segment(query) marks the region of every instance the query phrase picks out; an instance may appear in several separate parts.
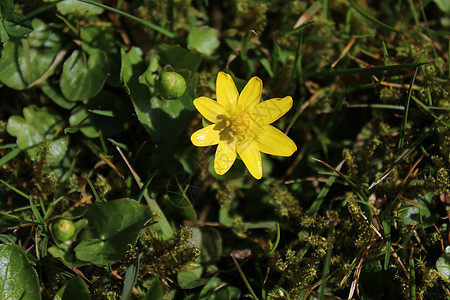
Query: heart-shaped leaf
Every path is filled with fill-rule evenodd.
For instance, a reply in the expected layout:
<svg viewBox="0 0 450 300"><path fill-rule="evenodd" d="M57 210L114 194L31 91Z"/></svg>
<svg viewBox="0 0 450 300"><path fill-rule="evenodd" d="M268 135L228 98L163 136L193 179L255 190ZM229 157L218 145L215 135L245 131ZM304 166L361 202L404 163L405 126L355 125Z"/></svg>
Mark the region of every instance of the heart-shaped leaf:
<svg viewBox="0 0 450 300"><path fill-rule="evenodd" d="M116 262L120 260L129 248L129 244L134 245L140 232L151 217L150 213L145 207L134 201L129 199L120 199L118 200L93 204L86 212L84 216L88 221L88 228L81 233L81 242L76 246L74 250L78 259L91 262L95 264L105 266Z"/></svg>
<svg viewBox="0 0 450 300"><path fill-rule="evenodd" d="M48 25L37 19L32 22L35 29L26 39L15 38L8 41L3 46L2 56L0 60L0 81L10 88L21 90L26 88L28 85L37 80L48 70L59 50L61 46L61 38L56 34L51 32Z"/></svg>
<svg viewBox="0 0 450 300"><path fill-rule="evenodd" d="M105 52L99 50L95 51L92 51L90 55L85 52L75 50L69 58L65 61L61 78L60 85L63 96L69 100L75 101L80 100L86 100L92 98L101 90L106 79L108 70L107 57Z"/></svg>
<svg viewBox="0 0 450 300"><path fill-rule="evenodd" d="M56 136L56 132L60 132L64 125L64 123L59 115L52 109L47 107L39 108L33 105L23 108L23 117L19 116L11 116L8 121L7 128L7 132L12 135L17 137L17 145L22 151L26 151L31 158L35 158L38 153L38 145L45 141L45 140L49 142L49 151L47 157L47 162L51 165L56 165L63 159L67 149L69 141L69 137L60 133Z"/></svg>
<svg viewBox="0 0 450 300"><path fill-rule="evenodd" d="M0 295L2 295L2 299L13 299L30 300L41 299L38 277L36 272L29 262L27 257L21 248L16 245L4 244L0 246Z"/></svg>
<svg viewBox="0 0 450 300"><path fill-rule="evenodd" d="M53 299L56 300L77 299L78 300L89 300L91 299L88 288L84 282L80 277L76 276L75 276L68 281L58 292Z"/></svg>
<svg viewBox="0 0 450 300"><path fill-rule="evenodd" d="M210 56L212 55L215 49L219 46L218 33L216 29L208 27L192 27L187 39L188 47L196 50L203 54Z"/></svg>

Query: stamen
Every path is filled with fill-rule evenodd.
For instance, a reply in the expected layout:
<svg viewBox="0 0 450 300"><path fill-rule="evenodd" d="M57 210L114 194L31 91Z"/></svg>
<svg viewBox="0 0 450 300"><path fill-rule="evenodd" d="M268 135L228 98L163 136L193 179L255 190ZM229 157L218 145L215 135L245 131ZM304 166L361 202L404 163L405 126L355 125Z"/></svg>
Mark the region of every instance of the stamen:
<svg viewBox="0 0 450 300"><path fill-rule="evenodd" d="M251 112L245 112L245 111L237 115L233 115L229 118L225 119L222 124L221 138L225 140L229 140L230 142L236 138L240 141L242 141L247 138L255 138L255 133L258 129L258 127L251 115Z"/></svg>

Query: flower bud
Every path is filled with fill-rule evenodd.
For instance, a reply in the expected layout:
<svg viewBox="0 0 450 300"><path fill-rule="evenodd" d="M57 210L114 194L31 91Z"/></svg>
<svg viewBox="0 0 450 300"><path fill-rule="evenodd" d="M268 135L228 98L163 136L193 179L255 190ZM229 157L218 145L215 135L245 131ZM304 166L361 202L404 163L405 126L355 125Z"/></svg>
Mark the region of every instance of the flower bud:
<svg viewBox="0 0 450 300"><path fill-rule="evenodd" d="M70 220L61 218L52 224L52 229L53 237L59 241L64 242L68 241L73 238L75 231L75 226L73 222Z"/></svg>
<svg viewBox="0 0 450 300"><path fill-rule="evenodd" d="M183 76L175 72L164 72L159 76L158 87L159 91L162 96L166 99L176 99L180 97L185 93L186 87L186 82Z"/></svg>

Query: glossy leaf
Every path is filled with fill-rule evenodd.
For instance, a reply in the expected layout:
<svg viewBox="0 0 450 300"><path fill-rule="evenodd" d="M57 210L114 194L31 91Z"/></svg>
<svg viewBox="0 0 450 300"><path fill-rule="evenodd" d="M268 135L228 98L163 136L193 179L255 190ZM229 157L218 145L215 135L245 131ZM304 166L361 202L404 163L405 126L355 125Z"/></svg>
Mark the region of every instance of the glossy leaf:
<svg viewBox="0 0 450 300"><path fill-rule="evenodd" d="M450 2L446 0L433 0L437 6L438 6L441 11L448 15L450 15Z"/></svg>
<svg viewBox="0 0 450 300"><path fill-rule="evenodd" d="M190 289L198 287L205 284L209 280L205 278L202 278L201 276L203 272L203 268L200 267L193 270L183 271L178 272L177 276L177 280L180 287L184 289Z"/></svg>
<svg viewBox="0 0 450 300"><path fill-rule="evenodd" d="M160 56L160 63L164 65L167 64L172 65L176 70L181 69L187 69L192 72L196 71L199 66L202 59L201 55L196 52L179 46L169 45L165 44L158 47L158 52Z"/></svg>
<svg viewBox="0 0 450 300"><path fill-rule="evenodd" d="M48 97L55 103L61 107L66 109L70 109L73 108L76 104L76 102L70 101L65 98L62 94L59 85L54 85L48 82L46 82L41 88L42 92Z"/></svg>
<svg viewBox="0 0 450 300"><path fill-rule="evenodd" d="M37 273L31 265L22 249L16 245L4 244L0 246L0 295L2 295L2 299L13 299L30 300L41 299L39 283Z"/></svg>
<svg viewBox="0 0 450 300"><path fill-rule="evenodd" d="M86 211L84 218L88 219L88 229L84 230L80 236L81 242L76 246L74 250L78 259L88 261L98 265L105 266L116 262L120 260L129 248L129 244L134 245L140 232L151 217L151 215L147 209L133 200L127 199L120 199L114 201L95 203Z"/></svg>
<svg viewBox="0 0 450 300"><path fill-rule="evenodd" d="M164 101L151 94L147 86L139 82L139 78L147 69L142 56L142 50L138 48L132 48L128 53L123 54L122 79L127 89L134 106L138 119L150 135L153 141L158 144L170 144L175 142L175 138L183 132L191 121L194 113L194 107L192 101L195 97L195 88L197 81L197 74L191 75L190 71L180 70L178 73L182 75L187 83L187 89L183 96L174 101Z"/></svg>
<svg viewBox="0 0 450 300"><path fill-rule="evenodd" d="M190 31L187 39L188 47L196 50L205 55L211 56L215 50L219 46L218 33L216 29L208 27L193 27Z"/></svg>
<svg viewBox="0 0 450 300"><path fill-rule="evenodd" d="M53 299L56 300L89 300L91 299L88 288L84 282L80 277L76 276L75 276L68 281L58 292Z"/></svg>
<svg viewBox="0 0 450 300"><path fill-rule="evenodd" d="M96 96L102 88L107 76L108 68L106 54L102 51L93 51L89 56L84 52L77 50L75 50L69 58L65 61L61 77L60 86L63 96L69 100L75 101L80 100L86 100Z"/></svg>
<svg viewBox="0 0 450 300"><path fill-rule="evenodd" d="M107 54L107 83L118 88L121 84L120 79L120 64L121 66L119 46L116 37L117 31L115 28L102 26L84 26L80 31L80 36L83 42L81 46L83 50L92 55L96 51L101 50Z"/></svg>
<svg viewBox="0 0 450 300"><path fill-rule="evenodd" d="M86 17L99 14L103 12L102 8L75 0L64 0L57 4L57 7L58 11L64 15L71 14L75 13L75 14L84 16ZM100 2L102 1L96 0L92 0L96 2Z"/></svg>
<svg viewBox="0 0 450 300"><path fill-rule="evenodd" d="M33 27L30 21L21 14L14 11L14 4L12 0L3 0L0 4L0 42L5 42L9 40L9 36L16 37L20 37L25 35L33 31Z"/></svg>
<svg viewBox="0 0 450 300"><path fill-rule="evenodd" d="M439 215L435 208L433 207L432 202L434 196L433 193L428 193L423 196L419 195L414 199L417 203L416 205L410 206L404 210L402 210L402 219L404 224L411 225L415 224L417 225L422 224L426 228L434 225L439 219Z"/></svg>
<svg viewBox="0 0 450 300"><path fill-rule="evenodd" d="M200 249L202 254L200 258L202 262L207 262L218 261L222 255L222 248L223 250L222 242L222 238L220 234L216 229L209 227L203 227L201 230L201 244Z"/></svg>
<svg viewBox="0 0 450 300"><path fill-rule="evenodd" d="M85 105L78 106L72 110L69 120L71 127L78 128L87 138L95 138L101 135L105 137L111 136L119 133L123 129L124 121L122 114L123 109L121 106L121 99L116 95L106 90L102 90L97 96L88 100ZM97 113L90 112L89 110L96 110L106 112L112 116L104 116Z"/></svg>
<svg viewBox="0 0 450 300"><path fill-rule="evenodd" d="M48 70L61 46L61 41L58 35L51 32L46 24L36 18L33 22L35 29L26 39L15 38L8 41L3 46L2 56L0 60L0 81L10 88L21 90L26 88L28 85L37 80ZM28 49L28 55L25 55L24 46Z"/></svg>
<svg viewBox="0 0 450 300"><path fill-rule="evenodd" d="M55 246L48 248L48 253L49 253L55 258L59 260L65 265L70 268L76 268L85 265L89 264L89 262L76 259L75 255L74 254L70 252L69 247L66 245L62 244L60 248Z"/></svg>
<svg viewBox="0 0 450 300"><path fill-rule="evenodd" d="M144 297L144 300L160 300L164 298L165 294L163 287L159 279L160 278L155 277L150 280L150 287Z"/></svg>
<svg viewBox="0 0 450 300"><path fill-rule="evenodd" d="M224 283L221 279L217 277L212 277L206 284L201 291L198 298L199 300L214 299L225 299L223 298L216 298L216 294L220 289L218 290L216 289Z"/></svg>
<svg viewBox="0 0 450 300"><path fill-rule="evenodd" d="M36 158L39 149L38 145L46 140L49 142L49 152L47 156L47 161L52 165L56 165L64 158L70 138L62 133L56 134L63 127L64 123L59 115L52 109L47 107L39 108L33 105L23 108L23 113L24 117L18 116L11 116L8 121L7 128L7 132L11 135L17 137L17 145L22 151L26 151L31 158Z"/></svg>
<svg viewBox="0 0 450 300"><path fill-rule="evenodd" d="M444 253L440 256L436 262L436 267L437 269L445 278L450 279L450 246L447 246Z"/></svg>

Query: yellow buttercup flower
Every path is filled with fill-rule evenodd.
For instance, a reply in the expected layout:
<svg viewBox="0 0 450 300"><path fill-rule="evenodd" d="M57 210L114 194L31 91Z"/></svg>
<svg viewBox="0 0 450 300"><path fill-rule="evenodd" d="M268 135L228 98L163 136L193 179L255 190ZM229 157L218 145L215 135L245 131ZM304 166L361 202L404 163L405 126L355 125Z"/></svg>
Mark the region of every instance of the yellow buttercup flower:
<svg viewBox="0 0 450 300"><path fill-rule="evenodd" d="M193 133L191 139L193 144L200 147L218 145L214 162L214 168L217 174L223 175L231 168L238 154L253 177L260 180L262 173L261 152L268 154L289 157L297 150L296 144L282 132L269 124L277 120L287 112L293 105L292 97L275 98L260 102L263 83L258 77L252 77L248 82L240 94L239 94L231 76L223 72L219 72L216 83L216 91L217 101L206 97L196 98L193 103L197 110L208 120L214 124L205 127Z"/></svg>

